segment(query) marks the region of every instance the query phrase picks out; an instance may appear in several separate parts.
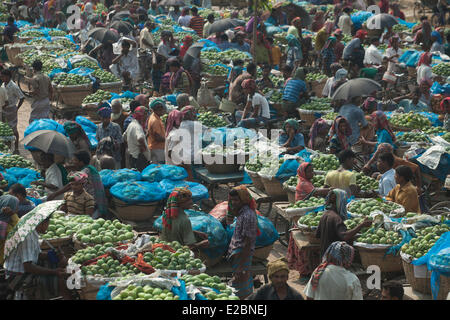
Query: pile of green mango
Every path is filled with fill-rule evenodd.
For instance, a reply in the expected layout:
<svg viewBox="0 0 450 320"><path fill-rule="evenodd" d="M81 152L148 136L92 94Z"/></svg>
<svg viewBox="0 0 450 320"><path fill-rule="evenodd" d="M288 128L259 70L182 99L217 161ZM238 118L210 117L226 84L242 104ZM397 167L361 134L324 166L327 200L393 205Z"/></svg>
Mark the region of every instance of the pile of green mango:
<svg viewBox="0 0 450 320"><path fill-rule="evenodd" d="M82 264L86 262L87 261L92 260L100 256L105 254L107 249L115 246L111 243L106 243L102 245L98 244L94 246L90 246L84 249L77 251L76 253L71 259L74 263L78 264Z"/></svg>
<svg viewBox="0 0 450 320"><path fill-rule="evenodd" d="M49 45L50 43L50 41L45 38L33 38L35 39L31 39L29 44L34 45Z"/></svg>
<svg viewBox="0 0 450 320"><path fill-rule="evenodd" d="M77 216L73 217L71 216L66 217L58 213L54 213L50 219L49 226L46 233L42 235L42 239L49 239L64 238L73 235L81 226L87 224L95 222L90 216Z"/></svg>
<svg viewBox="0 0 450 320"><path fill-rule="evenodd" d="M263 166L263 165L258 158L256 161L256 163L253 163L247 162L245 166L246 169L253 172L257 172L261 170Z"/></svg>
<svg viewBox="0 0 450 320"><path fill-rule="evenodd" d="M325 212L322 211L318 212L312 212L299 218L298 223L299 224L306 225L310 227L317 227L319 224L320 220L324 213Z"/></svg>
<svg viewBox="0 0 450 320"><path fill-rule="evenodd" d="M315 98L317 99L312 99L307 103L300 106L300 109L306 110L317 111L331 111L333 110L328 99L326 97L325 99L321 98Z"/></svg>
<svg viewBox="0 0 450 320"><path fill-rule="evenodd" d="M26 168L34 169L34 166L32 162L26 159L19 155L7 155L5 156L0 158L0 166L1 166L6 169L9 168L15 167Z"/></svg>
<svg viewBox="0 0 450 320"><path fill-rule="evenodd" d="M397 136L398 141L409 142L428 142L428 139L426 134L419 132L406 132L401 135Z"/></svg>
<svg viewBox="0 0 450 320"><path fill-rule="evenodd" d="M117 78L113 73L100 69L96 69L91 75L99 79L101 83L110 83L121 82L121 79Z"/></svg>
<svg viewBox="0 0 450 320"><path fill-rule="evenodd" d="M323 119L328 120L334 121L339 114L335 112L330 112L328 113L327 113L323 115L322 116Z"/></svg>
<svg viewBox="0 0 450 320"><path fill-rule="evenodd" d="M64 38L59 38L61 39L57 39L52 42L54 44L60 45L65 48L75 49L76 48L76 44L69 40L70 39Z"/></svg>
<svg viewBox="0 0 450 320"><path fill-rule="evenodd" d="M376 190L379 188L379 184L378 181L372 178L367 176L362 173L357 173L356 176L356 182L359 188L364 191L371 191Z"/></svg>
<svg viewBox="0 0 450 320"><path fill-rule="evenodd" d="M336 156L331 154L327 155L323 154L313 158L311 162L313 166L314 170L321 171L325 171L334 170L338 169L340 165L339 161Z"/></svg>
<svg viewBox="0 0 450 320"><path fill-rule="evenodd" d="M363 222L365 218L361 217L353 217L355 218L347 219L344 222L344 223L349 230L352 230ZM369 229L369 227L362 228L360 232L364 233L365 231Z"/></svg>
<svg viewBox="0 0 450 320"><path fill-rule="evenodd" d="M431 123L429 119L426 117L417 113L409 112L410 113L399 114L393 115L389 121L390 123L397 126L404 127L412 129L420 129L428 127L431 127Z"/></svg>
<svg viewBox="0 0 450 320"><path fill-rule="evenodd" d="M97 260L95 264L90 265L81 267L82 274L89 276L95 276L111 278L115 277L136 275L142 272L130 263L128 261L124 264L120 263L120 261L109 256L108 257Z"/></svg>
<svg viewBox="0 0 450 320"><path fill-rule="evenodd" d="M223 127L227 125L227 123L224 119L208 110L207 112L200 113L198 117L198 121L200 121L203 125L208 127L213 128Z"/></svg>
<svg viewBox="0 0 450 320"><path fill-rule="evenodd" d="M270 97L270 101L277 104L282 103L283 99L283 92L279 90L274 90L271 95Z"/></svg>
<svg viewBox="0 0 450 320"><path fill-rule="evenodd" d="M450 143L450 132L446 133L442 136L443 139Z"/></svg>
<svg viewBox="0 0 450 320"><path fill-rule="evenodd" d="M323 187L325 182L325 175L314 175L314 176L311 181L314 186L314 187L319 188Z"/></svg>
<svg viewBox="0 0 450 320"><path fill-rule="evenodd" d="M443 234L450 231L450 227L444 223L440 225L436 225L432 227L428 227L421 229L416 230L417 238L413 238L410 242L402 246L401 251L402 252L411 256L417 259L423 256L433 247L436 242L441 236Z"/></svg>
<svg viewBox="0 0 450 320"><path fill-rule="evenodd" d="M401 207L400 205L392 202L385 202L379 201L375 199L362 199L364 200L353 201L348 208L348 211L353 214L356 214L368 216L371 213L377 210L381 211L386 214L390 214L392 211Z"/></svg>
<svg viewBox="0 0 450 320"><path fill-rule="evenodd" d="M87 77L76 74L62 73L58 73L53 79L53 83L57 84L61 86L69 86L87 84L91 83L91 79Z"/></svg>
<svg viewBox="0 0 450 320"><path fill-rule="evenodd" d="M40 31L36 30L29 30L21 33L19 37L24 38L34 38L43 37L44 35L44 33Z"/></svg>
<svg viewBox="0 0 450 320"><path fill-rule="evenodd" d="M0 153L8 153L10 152L10 148L4 143L1 140L0 143Z"/></svg>
<svg viewBox="0 0 450 320"><path fill-rule="evenodd" d="M393 231L387 231L383 228L378 228L377 231L370 229L362 233L362 235L356 240L359 242L370 244L399 245L402 241L402 237L400 233Z"/></svg>
<svg viewBox="0 0 450 320"><path fill-rule="evenodd" d="M405 31L409 31L410 29L405 25L401 24L397 24L393 26L392 30L397 33Z"/></svg>
<svg viewBox="0 0 450 320"><path fill-rule="evenodd" d="M82 103L84 104L93 103L98 103L103 101L107 101L110 99L111 99L112 94L109 92L99 89L94 93L89 95L84 98Z"/></svg>
<svg viewBox="0 0 450 320"><path fill-rule="evenodd" d="M149 285L142 286L140 285L129 285L128 287L120 292L121 293L117 295L111 300L178 300L181 298L177 295L175 295L167 289L162 289L158 287L153 287Z"/></svg>
<svg viewBox="0 0 450 320"><path fill-rule="evenodd" d="M301 208L305 208L316 207L321 206L325 204L325 199L323 198L310 197L308 200L302 200L295 202L297 203L291 204L287 207L290 208L296 208L294 209Z"/></svg>
<svg viewBox="0 0 450 320"><path fill-rule="evenodd" d="M446 77L450 76L450 63L448 62L444 63L441 63L433 67L432 70L433 73L441 76Z"/></svg>
<svg viewBox="0 0 450 320"><path fill-rule="evenodd" d="M74 70L76 68L83 67L93 69L100 69L99 64L89 59L83 59L81 60L76 62L72 64Z"/></svg>
<svg viewBox="0 0 450 320"><path fill-rule="evenodd" d="M228 68L225 67L220 65L214 66L209 66L209 65L204 68L203 72L207 74L216 75L227 76L229 71Z"/></svg>
<svg viewBox="0 0 450 320"><path fill-rule="evenodd" d="M324 74L320 73L308 73L306 76L305 80L308 82L318 81L319 83L322 80L327 78L328 77Z"/></svg>
<svg viewBox="0 0 450 320"><path fill-rule="evenodd" d="M427 134L438 134L445 133L448 131L444 128L439 126L440 127L433 127L423 128L422 131Z"/></svg>
<svg viewBox="0 0 450 320"><path fill-rule="evenodd" d="M2 122L0 122L0 136L4 137L9 136L13 136L14 134L13 130L11 128L8 123Z"/></svg>
<svg viewBox="0 0 450 320"><path fill-rule="evenodd" d="M298 182L298 178L297 176L293 176L291 177L285 182L288 186L295 187L297 186Z"/></svg>
<svg viewBox="0 0 450 320"><path fill-rule="evenodd" d="M185 281L186 285L193 285L198 288L201 288L203 296L209 300L239 300L239 298L233 294L232 289L226 286L226 284L222 283L220 278L217 276L210 276L206 274L202 273L194 276L190 275L182 275L181 280Z"/></svg>
<svg viewBox="0 0 450 320"><path fill-rule="evenodd" d="M65 31L61 30L50 30L48 33L49 36L52 37L61 36L65 36L68 34Z"/></svg>

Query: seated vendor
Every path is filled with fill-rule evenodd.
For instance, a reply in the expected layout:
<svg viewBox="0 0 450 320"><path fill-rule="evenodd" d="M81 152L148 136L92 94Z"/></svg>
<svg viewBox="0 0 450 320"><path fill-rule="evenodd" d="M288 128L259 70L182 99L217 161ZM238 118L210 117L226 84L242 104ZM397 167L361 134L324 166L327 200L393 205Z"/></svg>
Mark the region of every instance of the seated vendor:
<svg viewBox="0 0 450 320"><path fill-rule="evenodd" d="M304 137L300 130L300 125L296 119L289 119L285 121L282 134L279 137L279 145L287 149L285 153L292 154L297 153L305 148Z"/></svg>
<svg viewBox="0 0 450 320"><path fill-rule="evenodd" d="M297 171L298 179L298 184L296 188L295 197L295 201L305 200L311 196L320 197L325 197L331 189L327 188L315 188L311 181L314 176L314 172L313 165L308 162L303 162L299 167Z"/></svg>
<svg viewBox="0 0 450 320"><path fill-rule="evenodd" d="M193 231L191 223L187 215L184 210L190 209L193 205L192 194L187 188L175 188L168 199L165 211L162 218L163 226L162 231L160 236L161 240L169 242L176 241L191 248L203 248L208 247L209 243L207 234L197 231ZM204 240L198 242L195 235Z"/></svg>
<svg viewBox="0 0 450 320"><path fill-rule="evenodd" d="M402 107L405 113L412 112L430 112L430 108L422 101L421 102L420 98L422 94L420 90L420 88L416 88L414 91L409 94L405 96L402 96L398 98L394 98L394 101L397 102L399 107Z"/></svg>
<svg viewBox="0 0 450 320"><path fill-rule="evenodd" d="M77 215L87 215L92 216L95 210L95 202L93 196L87 193L83 186L86 182L88 178L87 174L83 172L76 172L69 175L69 179L71 191L65 193L64 198L65 202L61 209L61 210L70 214Z"/></svg>
<svg viewBox="0 0 450 320"><path fill-rule="evenodd" d="M413 174L412 170L406 166L400 166L395 169L395 179L397 184L394 189L392 189L386 197L386 200L395 202L401 205L405 208L405 212L411 212L420 213L421 211L419 203L419 199L416 187L412 184Z"/></svg>

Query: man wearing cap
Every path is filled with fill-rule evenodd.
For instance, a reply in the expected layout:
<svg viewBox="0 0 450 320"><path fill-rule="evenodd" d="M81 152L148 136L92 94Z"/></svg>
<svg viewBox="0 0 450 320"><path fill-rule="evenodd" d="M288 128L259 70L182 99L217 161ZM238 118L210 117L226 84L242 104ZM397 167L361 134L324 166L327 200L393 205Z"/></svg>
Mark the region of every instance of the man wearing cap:
<svg viewBox="0 0 450 320"><path fill-rule="evenodd" d="M298 292L287 284L287 282L289 275L289 270L288 265L283 258L278 260L272 261L268 263L268 276L271 282L261 287L245 300L304 300L303 296Z"/></svg>

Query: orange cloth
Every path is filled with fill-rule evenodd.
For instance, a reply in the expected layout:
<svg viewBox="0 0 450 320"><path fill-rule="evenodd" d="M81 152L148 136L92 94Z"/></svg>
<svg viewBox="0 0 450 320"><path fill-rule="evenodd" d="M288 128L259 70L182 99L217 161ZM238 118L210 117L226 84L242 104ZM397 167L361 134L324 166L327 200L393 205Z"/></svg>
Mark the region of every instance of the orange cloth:
<svg viewBox="0 0 450 320"><path fill-rule="evenodd" d="M404 207L406 212L410 212L421 213L420 208L419 200L416 187L410 182L401 187L398 183L394 189L392 189L386 197L386 200L392 201L401 205Z"/></svg>
<svg viewBox="0 0 450 320"><path fill-rule="evenodd" d="M165 129L164 124L160 117L153 112L148 121L148 146L150 150L156 150L160 149L164 150L165 146L165 142L160 142L156 141L155 136L155 134L157 134L161 137L165 137Z"/></svg>
<svg viewBox="0 0 450 320"><path fill-rule="evenodd" d="M281 61L281 57L282 55L281 50L278 46L274 46L271 48L272 60L272 64L275 65L280 65Z"/></svg>

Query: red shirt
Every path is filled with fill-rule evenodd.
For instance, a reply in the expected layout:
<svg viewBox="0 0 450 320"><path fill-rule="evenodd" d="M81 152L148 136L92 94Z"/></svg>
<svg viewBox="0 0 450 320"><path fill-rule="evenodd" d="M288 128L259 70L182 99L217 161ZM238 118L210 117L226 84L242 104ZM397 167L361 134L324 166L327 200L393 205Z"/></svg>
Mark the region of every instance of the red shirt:
<svg viewBox="0 0 450 320"><path fill-rule="evenodd" d="M200 16L196 15L198 16L193 16L190 21L189 27L193 29L197 34L199 36L202 38L203 38L203 33L204 19Z"/></svg>

